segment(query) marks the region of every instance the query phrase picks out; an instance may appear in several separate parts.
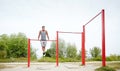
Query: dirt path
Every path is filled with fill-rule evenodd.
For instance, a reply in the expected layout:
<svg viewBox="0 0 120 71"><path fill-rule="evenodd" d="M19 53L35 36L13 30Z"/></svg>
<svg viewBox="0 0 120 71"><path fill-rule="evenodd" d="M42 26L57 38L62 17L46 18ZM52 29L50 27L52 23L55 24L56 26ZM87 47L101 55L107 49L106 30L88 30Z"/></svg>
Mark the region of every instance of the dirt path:
<svg viewBox="0 0 120 71"><path fill-rule="evenodd" d="M76 63L77 62L73 63L75 62L65 63L60 63L58 67L56 67L55 63L47 63L43 62L45 63L41 62L43 63L31 63L31 65L28 69L27 64L28 63L0 63L1 66L2 64L3 68L0 68L0 71L93 71L97 68L101 66L101 63L88 63L84 66L79 65L82 64L78 62Z"/></svg>

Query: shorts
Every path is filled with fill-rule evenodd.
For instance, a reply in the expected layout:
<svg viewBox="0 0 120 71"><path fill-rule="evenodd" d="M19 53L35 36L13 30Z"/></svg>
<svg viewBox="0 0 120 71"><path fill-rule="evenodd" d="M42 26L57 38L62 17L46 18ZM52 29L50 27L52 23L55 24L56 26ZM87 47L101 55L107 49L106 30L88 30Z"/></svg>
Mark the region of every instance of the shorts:
<svg viewBox="0 0 120 71"><path fill-rule="evenodd" d="M42 47L46 47L47 41L41 41L41 45Z"/></svg>

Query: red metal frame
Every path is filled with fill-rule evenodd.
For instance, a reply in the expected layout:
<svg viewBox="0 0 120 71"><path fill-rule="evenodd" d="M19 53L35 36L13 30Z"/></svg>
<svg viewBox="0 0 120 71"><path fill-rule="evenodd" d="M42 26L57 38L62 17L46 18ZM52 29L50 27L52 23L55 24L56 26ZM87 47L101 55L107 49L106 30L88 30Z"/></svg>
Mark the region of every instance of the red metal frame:
<svg viewBox="0 0 120 71"><path fill-rule="evenodd" d="M39 41L41 40L35 39L29 39L32 41ZM45 40L48 41L57 41L55 40Z"/></svg>
<svg viewBox="0 0 120 71"><path fill-rule="evenodd" d="M83 32L63 32L63 31L57 31L56 34L58 36L56 37L56 66L58 66L59 64L58 58L59 56L58 56L59 54L58 54L58 51L59 51L59 33L66 33L66 34L80 34L83 35ZM83 43L83 39L82 39L82 43ZM83 47L83 45L82 46ZM82 38L83 38L83 37ZM84 44L85 44L85 43ZM84 50L84 49L83 50ZM83 53L84 54L84 53ZM85 60L84 61L85 61Z"/></svg>
<svg viewBox="0 0 120 71"><path fill-rule="evenodd" d="M106 55L105 50L106 52L105 47L105 12L103 8L102 11L95 16L89 21L84 25L83 26L83 34L82 39L83 37L82 50L82 65L85 65L85 26L87 25L98 16L101 14L102 15L101 19L102 17L102 66L106 66Z"/></svg>
<svg viewBox="0 0 120 71"><path fill-rule="evenodd" d="M56 40L46 40L49 41L56 41L56 66L60 65L59 64L58 61L59 63L58 59L59 55L59 46L58 48L59 44L59 33L65 33L78 34L82 34L82 49L81 47L82 51L82 65L85 65L85 26L93 20L98 16L101 14L102 14L102 66L106 66L106 54L105 50L106 52L105 47L105 13L104 9L94 17L84 25L83 26L83 32L68 32L56 31ZM30 40L35 41L39 41L41 40L33 39L28 39L28 67L30 67Z"/></svg>
<svg viewBox="0 0 120 71"><path fill-rule="evenodd" d="M85 26L83 26L82 39L82 47L81 52L82 50L81 54L82 52L81 58L82 56L82 65L85 65Z"/></svg>
<svg viewBox="0 0 120 71"><path fill-rule="evenodd" d="M56 66L58 66L58 59L59 55L58 57L59 53L58 51L59 51L58 45L59 46L58 42L59 44L58 39L59 39L58 36L58 31L56 31Z"/></svg>
<svg viewBox="0 0 120 71"><path fill-rule="evenodd" d="M82 32L68 32L58 31L58 33L66 33L77 34L82 34Z"/></svg>
<svg viewBox="0 0 120 71"><path fill-rule="evenodd" d="M28 37L28 67L30 67L30 39Z"/></svg>
<svg viewBox="0 0 120 71"><path fill-rule="evenodd" d="M30 67L30 42L33 41L41 41L37 39L32 39L28 38L28 67ZM48 41L57 41L55 40L45 40Z"/></svg>
<svg viewBox="0 0 120 71"><path fill-rule="evenodd" d="M106 52L105 47L105 12L103 8L102 13L102 66L106 66L106 53L105 50Z"/></svg>

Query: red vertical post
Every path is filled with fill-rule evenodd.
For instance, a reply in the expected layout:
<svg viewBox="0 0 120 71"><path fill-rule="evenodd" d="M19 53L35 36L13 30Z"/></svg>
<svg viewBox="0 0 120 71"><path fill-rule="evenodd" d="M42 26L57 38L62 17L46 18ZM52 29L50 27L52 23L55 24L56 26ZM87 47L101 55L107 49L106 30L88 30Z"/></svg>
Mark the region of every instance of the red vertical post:
<svg viewBox="0 0 120 71"><path fill-rule="evenodd" d="M28 37L28 67L30 67L30 39Z"/></svg>
<svg viewBox="0 0 120 71"><path fill-rule="evenodd" d="M56 66L58 66L58 31L56 31Z"/></svg>
<svg viewBox="0 0 120 71"><path fill-rule="evenodd" d="M106 55L105 50L106 52L105 47L105 13L103 8L102 13L102 66L106 66Z"/></svg>
<svg viewBox="0 0 120 71"><path fill-rule="evenodd" d="M83 26L82 39L82 65L85 65L85 26Z"/></svg>
<svg viewBox="0 0 120 71"><path fill-rule="evenodd" d="M82 31L82 43L81 54L82 65L84 65L83 58L83 50L84 46L82 45L84 45L83 41L84 43L83 36L84 35Z"/></svg>

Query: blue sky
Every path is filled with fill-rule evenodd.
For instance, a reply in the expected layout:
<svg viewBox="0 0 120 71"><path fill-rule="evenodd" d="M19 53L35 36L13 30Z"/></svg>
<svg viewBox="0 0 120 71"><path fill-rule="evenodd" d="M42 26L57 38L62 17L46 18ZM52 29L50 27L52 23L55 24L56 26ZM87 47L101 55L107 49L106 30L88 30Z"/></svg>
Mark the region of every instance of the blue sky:
<svg viewBox="0 0 120 71"><path fill-rule="evenodd" d="M119 11L120 13L120 8L119 10L120 5L120 1L118 0L0 0L0 35L3 34L8 34L21 32L25 33L27 37L32 38L37 38L39 30L40 30L42 25L45 25L49 33L50 39L55 39L56 37L56 31L61 31L82 32L82 25L86 23L87 22L98 13L103 9L105 9L106 37L106 51L107 55L114 54L120 54L120 47L119 43L120 37L119 29L120 31L119 25L120 27L120 19L119 21L120 16ZM89 52L89 49L95 46L97 46L101 48L101 16L99 16L89 24L88 25L86 28L86 48ZM82 49L81 48L81 35L65 34L60 34L60 38L64 39L66 42L71 43L76 45L78 50ZM31 43L37 51L37 55L39 56L42 54L39 42L31 42ZM47 48L51 47L50 46L50 42L48 42Z"/></svg>

